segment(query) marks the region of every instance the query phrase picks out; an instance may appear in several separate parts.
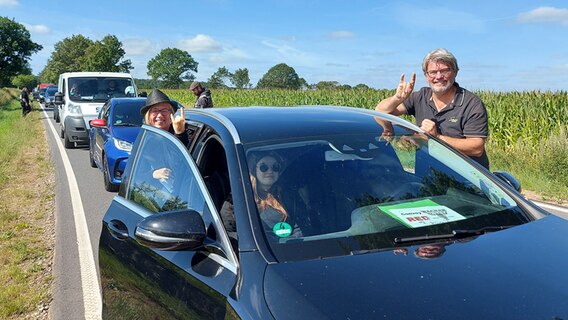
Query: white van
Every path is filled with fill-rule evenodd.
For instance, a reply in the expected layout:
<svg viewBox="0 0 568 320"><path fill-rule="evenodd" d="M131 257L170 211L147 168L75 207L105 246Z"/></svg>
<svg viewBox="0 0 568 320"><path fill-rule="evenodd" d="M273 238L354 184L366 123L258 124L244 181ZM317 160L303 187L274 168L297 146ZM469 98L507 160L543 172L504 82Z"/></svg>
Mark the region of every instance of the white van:
<svg viewBox="0 0 568 320"><path fill-rule="evenodd" d="M101 72L71 72L69 73L62 73L59 77L58 87L60 91L56 94L55 103L59 109L60 123L60 135L64 140L65 148L72 148L78 145L89 145L89 121L96 118L101 107L109 98L116 97L137 97L137 91L133 77L127 73Z"/></svg>

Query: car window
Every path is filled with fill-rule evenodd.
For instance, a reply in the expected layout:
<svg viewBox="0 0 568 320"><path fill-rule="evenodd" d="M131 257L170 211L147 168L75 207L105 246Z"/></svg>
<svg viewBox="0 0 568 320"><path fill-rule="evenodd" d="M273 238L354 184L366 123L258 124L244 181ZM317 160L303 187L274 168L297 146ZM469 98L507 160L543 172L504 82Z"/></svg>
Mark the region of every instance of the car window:
<svg viewBox="0 0 568 320"><path fill-rule="evenodd" d="M141 108L145 103L145 99L140 101L124 101L116 102L113 111L113 124L121 126L141 126L143 122L143 117L140 113Z"/></svg>
<svg viewBox="0 0 568 320"><path fill-rule="evenodd" d="M208 193L228 235L233 238L237 238L236 233L236 229L235 216L232 207L233 206L227 159L225 150L221 139L213 130L209 130L208 134L204 135L201 142L203 146L197 154L197 164L206 186Z"/></svg>
<svg viewBox="0 0 568 320"><path fill-rule="evenodd" d="M267 141L260 145L247 146L246 151L251 193L257 205L256 216L275 255L281 261L307 259L325 256L345 255L372 250L383 250L395 247L397 238L412 238L426 235L451 234L453 230L475 230L486 227L518 225L527 222L526 218L513 199L484 173L441 144L421 134L404 129L397 129L397 133L387 139L376 132L332 135L315 139L307 137L292 141L271 143Z"/></svg>
<svg viewBox="0 0 568 320"><path fill-rule="evenodd" d="M145 207L153 213L182 209L192 209L199 212L204 212L205 202L203 195L200 190L196 179L182 151L171 141L151 131L145 131L144 137L139 148L138 154L129 186L128 199L133 201Z"/></svg>
<svg viewBox="0 0 568 320"><path fill-rule="evenodd" d="M110 104L108 101L102 108L100 112L99 118L104 119L107 123L108 125L109 121L110 109Z"/></svg>
<svg viewBox="0 0 568 320"><path fill-rule="evenodd" d="M58 90L57 87L48 87L46 91L46 95L47 94L51 96L55 94Z"/></svg>
<svg viewBox="0 0 568 320"><path fill-rule="evenodd" d="M115 97L121 97L132 96L132 93L134 86L131 79L127 78L88 77L74 77L69 79L69 97L74 101L92 101L101 102L106 101L110 98Z"/></svg>
<svg viewBox="0 0 568 320"><path fill-rule="evenodd" d="M191 209L200 213L206 227L209 240L218 243L223 253L218 255L222 260L231 262L229 268L236 273L237 259L227 234L223 229L223 223L207 191L207 187L196 164L192 160L186 150L176 138L168 132L159 129L148 127L143 127L142 136L135 154L129 159L134 159L132 173L127 187L126 198L146 208L151 212L156 213L184 209ZM169 169L168 179L158 178L155 171L165 169Z"/></svg>

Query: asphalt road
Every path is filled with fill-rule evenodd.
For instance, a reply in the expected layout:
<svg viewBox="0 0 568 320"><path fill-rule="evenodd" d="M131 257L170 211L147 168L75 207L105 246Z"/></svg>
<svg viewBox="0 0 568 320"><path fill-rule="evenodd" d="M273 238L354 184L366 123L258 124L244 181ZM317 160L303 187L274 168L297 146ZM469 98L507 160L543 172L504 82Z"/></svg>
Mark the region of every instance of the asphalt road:
<svg viewBox="0 0 568 320"><path fill-rule="evenodd" d="M102 174L98 169L90 167L89 161L88 148L64 149L58 135L59 131L59 124L54 121L52 110L47 108L44 113L44 120L51 157L55 165L56 179L56 233L55 254L53 267L54 277L53 300L50 309L50 319L95 319L100 318L100 289L98 281L97 261L98 257L97 250L102 218L111 201L115 194L104 190ZM66 168L66 163L71 165Z"/></svg>
<svg viewBox="0 0 568 320"><path fill-rule="evenodd" d="M100 319L100 289L97 265L98 255L97 250L102 218L112 199L116 194L105 191L103 183L102 173L98 169L90 167L88 151L88 146L74 149L64 149L59 135L59 124L53 120L53 111L49 108L45 108L43 115L51 157L55 165L56 179L56 233L55 254L53 267L54 277L53 300L50 309L50 319ZM543 203L536 203L543 208L568 220L568 209Z"/></svg>

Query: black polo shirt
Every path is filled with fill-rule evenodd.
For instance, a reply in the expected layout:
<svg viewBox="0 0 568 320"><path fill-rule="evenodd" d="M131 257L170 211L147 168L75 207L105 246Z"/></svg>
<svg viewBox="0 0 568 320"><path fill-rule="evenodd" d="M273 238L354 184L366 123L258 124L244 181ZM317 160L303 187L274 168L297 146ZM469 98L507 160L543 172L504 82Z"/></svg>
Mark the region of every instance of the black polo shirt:
<svg viewBox="0 0 568 320"><path fill-rule="evenodd" d="M454 83L457 90L453 100L445 108L438 112L432 97L432 90L428 87L423 87L418 91L412 93L408 99L404 101L404 105L408 114L415 116L416 123L419 127L424 119L430 119L435 121L438 132L443 135L456 138L473 137L477 137L488 138L488 118L485 106L478 96ZM489 161L484 149L481 157L470 157L488 169L489 167Z"/></svg>

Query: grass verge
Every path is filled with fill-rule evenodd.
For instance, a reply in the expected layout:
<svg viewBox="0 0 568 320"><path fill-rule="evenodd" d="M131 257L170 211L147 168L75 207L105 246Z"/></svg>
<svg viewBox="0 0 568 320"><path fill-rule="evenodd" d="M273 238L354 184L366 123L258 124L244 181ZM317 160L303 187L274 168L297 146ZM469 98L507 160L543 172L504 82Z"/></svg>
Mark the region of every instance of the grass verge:
<svg viewBox="0 0 568 320"><path fill-rule="evenodd" d="M503 150L503 148L498 148L489 144L487 148L491 162L491 170L507 171L513 174L521 183L523 188L534 195L533 199L547 202L563 204L568 204L568 164L568 133L562 128L558 134L554 134L544 139L536 146L532 143L524 141L519 141ZM527 190L533 190L536 194L531 191Z"/></svg>
<svg viewBox="0 0 568 320"><path fill-rule="evenodd" d="M52 266L55 235L54 206L54 170L47 147L44 125L37 107L24 119L21 115L21 108L17 100L18 90L8 89L0 89L0 200L0 266L0 281L3 285L0 295L0 319L48 319L48 308L51 300Z"/></svg>

